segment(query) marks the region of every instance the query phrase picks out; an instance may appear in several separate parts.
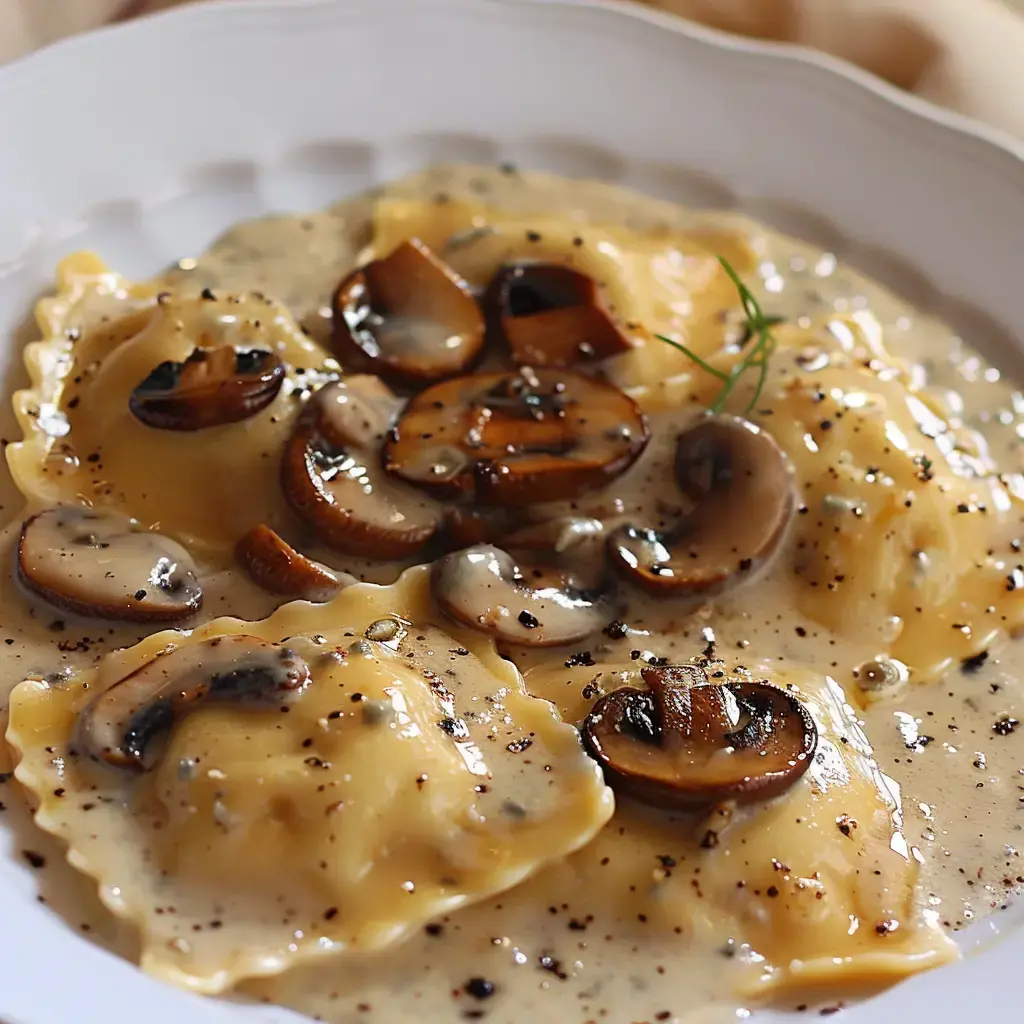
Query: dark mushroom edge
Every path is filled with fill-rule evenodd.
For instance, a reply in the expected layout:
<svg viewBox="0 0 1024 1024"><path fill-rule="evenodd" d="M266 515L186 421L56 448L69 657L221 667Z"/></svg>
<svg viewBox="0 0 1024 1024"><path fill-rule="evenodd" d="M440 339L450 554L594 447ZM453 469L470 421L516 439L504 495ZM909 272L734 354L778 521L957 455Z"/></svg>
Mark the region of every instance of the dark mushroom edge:
<svg viewBox="0 0 1024 1024"><path fill-rule="evenodd" d="M58 506L32 516L23 522L15 555L15 572L22 585L31 593L63 611L87 617L134 622L164 622L185 618L200 610L203 594L196 567L187 550L167 536L141 529L131 518L113 510Z"/></svg>
<svg viewBox="0 0 1024 1024"><path fill-rule="evenodd" d="M416 238L401 243L392 253L357 269L342 280L334 294L332 346L345 367L360 372L375 373L397 386L415 388L464 372L481 355L484 339L484 318L467 283Z"/></svg>
<svg viewBox="0 0 1024 1024"><path fill-rule="evenodd" d="M358 375L326 385L310 399L285 447L281 468L281 490L290 507L324 544L347 554L384 560L399 560L413 556L431 539L440 524L441 514L436 505L422 494L399 481L388 478L380 467L380 443L400 402L375 376Z"/></svg>
<svg viewBox="0 0 1024 1024"><path fill-rule="evenodd" d="M195 348L184 362L167 361L160 364L133 389L129 401L129 409L138 420L153 428L176 431L195 431L246 420L268 406L280 391L285 375L284 364L275 353L258 349L244 350L226 346L214 348Z"/></svg>
<svg viewBox="0 0 1024 1024"><path fill-rule="evenodd" d="M602 301L596 281L577 270L560 264L520 262L502 267L490 282L483 299L489 337L496 345L505 344L516 364L537 367L567 367L599 361L629 350L633 344L617 325Z"/></svg>
<svg viewBox="0 0 1024 1024"><path fill-rule="evenodd" d="M771 436L743 418L708 414L678 437L674 473L683 498L693 506L670 529L661 531L631 524L620 525L607 539L611 562L624 576L650 592L708 597L725 591L755 574L775 553L794 514L796 501L792 470L788 458Z"/></svg>
<svg viewBox="0 0 1024 1024"><path fill-rule="evenodd" d="M582 724L583 745L602 767L612 788L642 802L664 808L686 808L725 800L754 801L777 796L794 784L808 769L819 739L812 715L794 693L765 682L730 682L719 685L709 682L703 670L693 665L643 669L641 675L649 690L627 687L609 693L596 703Z"/></svg>
<svg viewBox="0 0 1024 1024"><path fill-rule="evenodd" d="M254 527L241 537L235 547L236 560L259 587L270 593L289 598L321 603L328 601L342 589L341 581L329 568L309 558L291 546L273 530L263 523Z"/></svg>
<svg viewBox="0 0 1024 1024"><path fill-rule="evenodd" d="M279 704L295 698L310 680L308 664L288 645L273 644L245 634L219 637L178 647L151 660L93 699L80 714L77 727L77 746L90 757L113 767L140 772L151 769L159 758L153 743L204 701L259 706Z"/></svg>
<svg viewBox="0 0 1024 1024"><path fill-rule="evenodd" d="M411 399L383 445L384 466L389 473L442 499L460 499L482 505L523 505L569 499L605 484L625 472L641 454L649 441L648 421L634 401L611 384L568 371L522 369L518 372L479 373L434 384Z"/></svg>

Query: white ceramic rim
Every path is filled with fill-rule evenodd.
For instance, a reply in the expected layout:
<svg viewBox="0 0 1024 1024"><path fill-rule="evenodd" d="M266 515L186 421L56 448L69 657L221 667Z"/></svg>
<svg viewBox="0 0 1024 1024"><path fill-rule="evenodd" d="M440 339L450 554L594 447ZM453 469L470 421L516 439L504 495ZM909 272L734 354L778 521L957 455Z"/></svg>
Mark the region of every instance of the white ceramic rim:
<svg viewBox="0 0 1024 1024"><path fill-rule="evenodd" d="M902 111L904 126L927 123L935 130L933 144L969 151L981 179L1012 179L1023 200L1008 219L1024 216L1024 145L1006 134L902 92L846 63L803 47L744 39L684 22L662 12L612 0L418 0L423 8L465 10L472 4L503 8L578 8L583 12L604 12L611 24L644 23L713 50L740 54L784 74L786 69L805 68L820 88L864 106L867 100L881 119ZM184 1018L218 1024L229 1019L275 1022L296 1018L277 1008L252 1007L242 1019L229 1015L224 1007L171 991L160 992L152 981L72 934L76 955L60 964L63 972L59 985L43 971L34 977L25 965L25 950L45 949L50 936L38 915L21 935L0 934L0 1014L7 1014L9 1024L63 1024L71 1008L78 1022L108 1021L114 1008L133 1005L142 1008L151 1024L170 1024ZM256 23L261 18L301 12L334 11L341 6L333 0L217 0L153 15L58 43L0 69L0 99L17 97L17 104L0 102L0 138L23 139L26 118L49 81L69 67L102 67L118 47L141 46L173 24L182 37L218 20ZM906 983L870 1006L891 1016L932 1011L932 1020L959 1021L978 1010L978 993L993 985L993 979L1010 977L1024 944L1019 935L951 968ZM38 224L5 248L0 237L0 281L18 271L27 252L37 245L47 226ZM997 301L1013 283L1012 274L997 274L992 296L976 296L974 301L997 309L992 318L1010 327L1009 305ZM415 0L376 0L374 12L406 7ZM935 292L925 280L926 304L953 311L954 304L934 302ZM117 185L92 197L93 204L118 198ZM117 986L116 994L96 987L95 977L108 976ZM868 1006L844 1013L845 1020L867 1020ZM1008 993L1001 1007L1008 1019L1013 1012ZM998 1014L1001 1005L989 1001L984 1008ZM0 203L0 235L6 224ZM0 151L0 181L6 158ZM370 5L351 2L354 11Z"/></svg>

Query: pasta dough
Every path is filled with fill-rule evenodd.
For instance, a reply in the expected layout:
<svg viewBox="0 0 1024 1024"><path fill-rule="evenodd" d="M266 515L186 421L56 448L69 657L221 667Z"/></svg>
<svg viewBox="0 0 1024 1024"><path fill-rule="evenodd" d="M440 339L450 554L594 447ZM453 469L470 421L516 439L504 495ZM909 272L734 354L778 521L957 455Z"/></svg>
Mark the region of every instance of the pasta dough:
<svg viewBox="0 0 1024 1024"><path fill-rule="evenodd" d="M16 482L27 498L40 503L75 500L112 505L147 525L155 526L214 559L223 558L241 534L256 524L289 521L277 481L278 452L291 430L300 397L338 365L299 330L290 314L280 303L256 293L217 296L163 292L154 284L136 285L111 271L94 256L84 253L68 257L58 269L57 295L41 301L36 315L44 336L25 353L34 386L16 397L16 407L26 440L9 446L7 456ZM289 366L287 377L273 403L244 421L203 430L199 444L195 433L154 429L133 416L128 403L132 392L161 362L186 360L195 348L221 347L274 352Z"/></svg>
<svg viewBox="0 0 1024 1024"><path fill-rule="evenodd" d="M1020 746L1009 639L1024 623L1019 399L945 329L822 253L734 214L696 212L599 184L499 168L437 167L317 213L246 222L154 283L131 285L86 254L61 265L57 295L38 306L44 339L27 353L34 387L17 398L25 439L7 451L31 507L111 505L190 549L208 614L262 615L274 602L228 564L231 545L256 523L277 530L277 570L304 555L368 579L393 580L403 565L317 547L281 498L280 456L301 405L314 438L301 449L314 490L343 471L355 492L390 479L378 446L407 398L375 383L382 417L319 418L308 393L348 368L331 358L332 292L352 269L417 236L479 293L508 262L552 262L587 274L631 349L570 367L623 389L645 414L651 439L633 464L558 502L454 508L441 497L425 560L479 541L453 539L457 527L499 527L473 556L487 571L451 576L429 604L425 566L407 572L394 587L349 587L327 605L290 604L258 623L223 618L95 658L95 644L135 643L137 634L50 617L13 594L7 676L16 680L8 737L43 828L68 843L72 864L96 881L106 906L141 932L145 969L199 992L238 990L339 1024L441 1020L486 1013L489 1020L662 1019L765 998L810 1000L809 990L885 983L955 956L947 931L1002 893L996 880L1012 869L1002 845L1013 814ZM718 680L783 685L816 722L817 754L808 771L778 798L681 810L612 799L572 730L615 688L640 686L640 667L701 664ZM657 534L686 558L684 521L702 497L679 486L678 440L710 407L754 421L779 459L776 487L736 494L715 543L743 580L722 594L652 592L601 558L609 532L628 525ZM188 433L149 428L130 412L130 393L161 362L181 362L196 345L271 350L287 364L280 394L247 420ZM248 692L254 677L211 676L214 644L278 652L267 680L298 659L311 671L291 689ZM773 321L766 372L745 372L722 403L718 393L757 343L721 256L736 270ZM771 518L749 494L784 495L777 548L744 567L737 527ZM526 370L474 423L480 431L520 441L516 387L535 388ZM567 397L555 387L536 397L536 434L548 456L573 443L547 427ZM507 339L489 335L476 370L509 370ZM430 418L406 439L428 470L437 447ZM440 617L457 604L459 621L503 633L501 649ZM372 306L352 311L362 330L406 313ZM128 679L149 687L150 704L133 703ZM473 433L456 434L460 455L473 462ZM573 405L580 431L597 422Z"/></svg>
<svg viewBox="0 0 1024 1024"><path fill-rule="evenodd" d="M548 703L528 695L515 668L479 638L456 639L429 624L425 570L415 569L392 588L352 586L328 605L291 604L260 624L220 618L186 635L163 631L56 686L39 679L23 682L12 694L8 739L19 754L17 777L39 802L36 822L68 843L71 863L97 879L104 904L140 927L144 970L198 991L218 993L246 976L273 974L312 958L378 949L394 943L428 918L508 888L590 840L612 814L613 800L571 727L561 723ZM92 762L74 722L91 699L158 655L209 639L240 634L285 643L304 657L312 675L306 690L285 707L198 706L176 727L155 767L141 776Z"/></svg>
<svg viewBox="0 0 1024 1024"><path fill-rule="evenodd" d="M1024 624L1024 599L1013 578L1015 562L1008 541L1024 511L1024 484L1002 476L978 433L953 425L933 399L916 388L912 366L889 352L879 321L865 310L801 318L778 325L765 385L750 417L773 435L795 467L803 504L776 574L787 578L782 600L838 634L854 639L870 634L877 652L907 664L914 679L932 680L954 660L966 659ZM686 354L655 337L658 333L680 342L720 372L730 372L739 358L743 336L721 312L736 303L735 288L715 256L723 254L740 274L757 263L753 230L739 218L722 217L716 222L686 210L654 227L576 219L571 209L559 217L541 217L529 209L531 191L523 187L525 209L495 209L471 200L472 189L457 178L444 202L410 199L406 185L393 186L375 205L373 243L365 255L377 257L412 235L423 237L472 282L482 285L501 265L518 260L558 261L589 275L599 283L606 306L630 328L634 350L606 361L608 375L652 414L671 416L711 404L721 384ZM651 467L666 455L653 444L645 463L593 499L608 522L607 509L627 510L644 502L652 520L663 495L649 484L672 465ZM757 373L749 373L735 389L729 407L740 411L751 400ZM598 515L585 498L571 506Z"/></svg>

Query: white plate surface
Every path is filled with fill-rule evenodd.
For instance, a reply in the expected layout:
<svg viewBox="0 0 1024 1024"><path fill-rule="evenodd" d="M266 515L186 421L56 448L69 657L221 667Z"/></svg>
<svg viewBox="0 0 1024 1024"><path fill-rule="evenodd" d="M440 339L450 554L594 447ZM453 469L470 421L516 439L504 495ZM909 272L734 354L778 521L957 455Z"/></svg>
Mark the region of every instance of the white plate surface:
<svg viewBox="0 0 1024 1024"><path fill-rule="evenodd" d="M18 348L33 298L48 286L60 255L90 246L128 275L145 275L204 246L233 221L267 211L311 209L436 159L496 162L595 177L694 205L739 208L829 249L889 284L913 302L950 320L970 342L1023 378L1024 350L1019 324L1024 216L1024 149L1009 139L901 94L833 60L801 50L736 40L627 5L569 0L250 0L199 5L66 42L0 70L0 373L4 397L24 381ZM128 1015L151 1024L250 1024L299 1020L287 1011L207 1001L165 987L87 942L36 900L36 882L18 854L20 841L0 829L0 1019L9 1024L109 1024ZM938 1024L1021 1019L1011 980L1024 955L1024 934L988 943L1012 913L967 932L965 946L986 946L960 964L917 978L843 1015L843 1021L927 1020ZM5 397L0 434L16 436ZM806 1015L765 1015L764 1020L806 1020Z"/></svg>

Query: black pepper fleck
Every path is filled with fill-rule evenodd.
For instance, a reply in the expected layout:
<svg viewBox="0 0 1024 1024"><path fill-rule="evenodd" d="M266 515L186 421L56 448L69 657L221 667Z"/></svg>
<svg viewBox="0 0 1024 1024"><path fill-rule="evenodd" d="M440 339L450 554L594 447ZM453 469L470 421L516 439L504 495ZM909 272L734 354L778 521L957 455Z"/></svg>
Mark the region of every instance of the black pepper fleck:
<svg viewBox="0 0 1024 1024"><path fill-rule="evenodd" d="M963 673L968 674L978 671L988 659L989 655L988 651L981 651L975 655L962 659L960 668Z"/></svg>
<svg viewBox="0 0 1024 1024"><path fill-rule="evenodd" d="M469 979L463 987L465 992L476 999L482 1000L490 998L495 994L497 987L494 983L482 977L477 976Z"/></svg>
<svg viewBox="0 0 1024 1024"><path fill-rule="evenodd" d="M603 632L610 638L616 640L624 639L628 632L628 628L626 624L620 620L615 620L604 627Z"/></svg>
<svg viewBox="0 0 1024 1024"><path fill-rule="evenodd" d="M573 653L564 663L566 668L570 668L578 666L591 666L595 665L591 652L587 651Z"/></svg>

